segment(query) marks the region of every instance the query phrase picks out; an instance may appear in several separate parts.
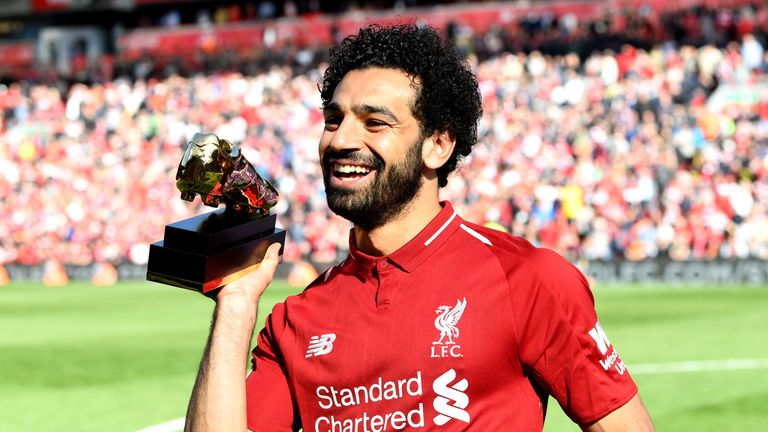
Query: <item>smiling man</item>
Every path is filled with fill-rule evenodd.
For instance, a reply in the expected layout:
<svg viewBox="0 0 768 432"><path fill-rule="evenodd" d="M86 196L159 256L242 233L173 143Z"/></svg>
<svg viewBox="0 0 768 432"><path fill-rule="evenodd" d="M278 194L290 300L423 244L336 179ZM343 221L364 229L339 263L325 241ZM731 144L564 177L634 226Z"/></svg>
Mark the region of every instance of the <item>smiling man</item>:
<svg viewBox="0 0 768 432"><path fill-rule="evenodd" d="M256 318L258 300L271 280L277 264L278 245L272 245L260 268L218 291L211 333L190 402L187 430L221 430L349 432L405 430L476 431L541 431L548 397L552 395L575 422L589 431L648 431L654 429L627 369L597 319L591 292L581 272L553 252L532 246L528 241L464 221L447 202L439 202L438 193L462 156L467 156L476 142L481 103L476 80L465 61L431 29L412 26L368 27L333 48L321 88L325 126L318 150L330 209L352 222L349 257L324 273L302 293L274 307L253 351L253 369L245 379L243 371Z"/></svg>
<svg viewBox="0 0 768 432"><path fill-rule="evenodd" d="M419 202L419 192L422 186L422 156L424 137L419 124L413 116L410 105L415 97L411 79L395 69L370 68L350 71L339 85L332 100L324 107L325 131L320 142L320 153L329 208L334 212L351 221L364 232L370 232L384 225L397 216L409 214L410 203ZM357 138L364 135L369 151L365 151L360 145L363 141Z"/></svg>

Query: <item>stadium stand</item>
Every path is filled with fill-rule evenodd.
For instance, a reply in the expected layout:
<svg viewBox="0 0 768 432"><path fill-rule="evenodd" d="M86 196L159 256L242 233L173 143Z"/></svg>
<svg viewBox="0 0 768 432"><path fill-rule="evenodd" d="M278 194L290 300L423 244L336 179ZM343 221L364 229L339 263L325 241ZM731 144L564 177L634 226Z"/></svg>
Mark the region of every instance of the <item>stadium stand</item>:
<svg viewBox="0 0 768 432"><path fill-rule="evenodd" d="M485 104L478 146L443 191L465 218L513 232L541 246L555 249L573 261L622 259L635 262L660 256L678 261L768 257L768 66L765 53L768 8L760 2L735 9L701 5L660 14L643 7L608 17L581 19L575 16L525 17L478 32L463 26L448 26L449 35L468 53L479 78ZM81 266L146 262L148 244L161 239L165 224L202 212L202 205L180 201L173 179L185 143L195 132L210 131L242 145L246 156L282 193L277 218L289 233L285 254L286 261L308 260L320 268L338 260L346 250L349 224L327 211L316 151L323 123L316 86L323 67L320 47L302 57L302 51L263 51L248 56L201 53L196 66L148 57L117 62L111 72L91 70L85 83L16 81L0 87L0 197L0 264L38 266L53 262Z"/></svg>

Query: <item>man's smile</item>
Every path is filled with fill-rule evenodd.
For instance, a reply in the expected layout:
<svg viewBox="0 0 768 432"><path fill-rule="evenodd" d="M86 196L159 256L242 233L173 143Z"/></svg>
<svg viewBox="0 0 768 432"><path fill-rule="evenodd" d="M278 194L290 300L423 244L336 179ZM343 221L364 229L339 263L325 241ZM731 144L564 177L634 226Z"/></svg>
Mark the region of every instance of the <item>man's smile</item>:
<svg viewBox="0 0 768 432"><path fill-rule="evenodd" d="M373 179L376 168L370 165L356 161L342 160L332 160L326 165L331 167L330 174L331 186L348 188L366 183Z"/></svg>
<svg viewBox="0 0 768 432"><path fill-rule="evenodd" d="M375 169L368 166L355 164L335 162L333 165L333 176L346 183L361 179L365 177Z"/></svg>

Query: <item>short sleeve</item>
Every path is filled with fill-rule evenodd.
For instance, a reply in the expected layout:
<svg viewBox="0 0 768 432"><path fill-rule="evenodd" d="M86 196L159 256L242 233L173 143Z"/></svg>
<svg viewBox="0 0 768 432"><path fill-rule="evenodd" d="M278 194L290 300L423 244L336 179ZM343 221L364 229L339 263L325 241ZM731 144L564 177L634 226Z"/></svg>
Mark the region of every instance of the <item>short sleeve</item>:
<svg viewBox="0 0 768 432"><path fill-rule="evenodd" d="M264 329L258 334L258 344L253 351L252 370L246 377L247 422L249 430L256 432L270 432L295 431L300 428L297 413L286 375L284 362L277 344L276 335L280 335L284 326L283 318L284 305L278 304L268 317Z"/></svg>
<svg viewBox="0 0 768 432"><path fill-rule="evenodd" d="M618 354L598 321L594 306L594 300L587 281L580 271L554 252L544 249L536 249L532 256L532 261L525 264L526 269L514 272L515 277L509 281L513 308L513 316L520 360L526 370L533 374L535 380L554 397L572 420L581 425L593 423L625 404L637 393L637 388Z"/></svg>

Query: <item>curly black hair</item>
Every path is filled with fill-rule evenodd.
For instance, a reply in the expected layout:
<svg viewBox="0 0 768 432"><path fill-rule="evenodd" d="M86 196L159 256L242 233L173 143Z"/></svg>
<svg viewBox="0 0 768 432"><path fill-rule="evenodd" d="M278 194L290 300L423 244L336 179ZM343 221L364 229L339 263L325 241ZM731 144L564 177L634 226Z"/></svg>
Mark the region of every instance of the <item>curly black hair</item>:
<svg viewBox="0 0 768 432"><path fill-rule="evenodd" d="M374 67L400 69L419 83L416 100L412 108L414 117L420 122L422 136L429 136L436 132L447 132L457 139L451 158L437 170L439 188L447 185L447 177L456 167L461 157L469 155L473 146L477 141L477 123L482 113L482 104L477 81L466 60L453 45L442 38L434 28L405 24L385 27L376 25L361 28L357 35L348 36L338 45L330 49L329 65L324 74L320 90L324 108L331 101L336 87L349 71Z"/></svg>

